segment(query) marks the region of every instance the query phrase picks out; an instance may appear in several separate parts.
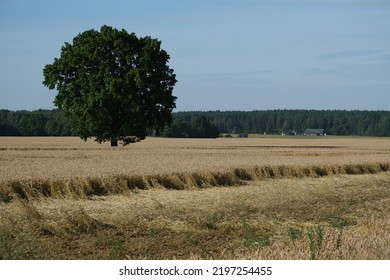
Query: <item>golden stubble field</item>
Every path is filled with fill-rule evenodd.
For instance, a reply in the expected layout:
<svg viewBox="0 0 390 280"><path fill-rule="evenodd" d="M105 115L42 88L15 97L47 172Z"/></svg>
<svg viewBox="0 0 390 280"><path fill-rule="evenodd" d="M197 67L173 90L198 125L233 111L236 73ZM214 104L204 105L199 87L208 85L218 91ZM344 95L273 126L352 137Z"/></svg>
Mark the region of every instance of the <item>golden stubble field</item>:
<svg viewBox="0 0 390 280"><path fill-rule="evenodd" d="M0 139L0 259L390 259L390 138L330 137L298 138L266 137L239 139L171 139L149 138L139 143L125 147L113 148L90 141L84 142L76 138L4 138Z"/></svg>
<svg viewBox="0 0 390 280"><path fill-rule="evenodd" d="M390 138L334 138L328 137L306 138L293 138L289 137L228 139L221 138L215 139L182 139L148 138L144 141L124 147L112 148L107 144L101 145L91 140L86 142L74 137L28 137L24 138L6 137L0 137L0 170L1 180L62 179L93 177L102 177L122 175L146 175L213 171L218 172L239 168L268 165L273 166L281 165L292 166L357 164L384 162L390 162Z"/></svg>

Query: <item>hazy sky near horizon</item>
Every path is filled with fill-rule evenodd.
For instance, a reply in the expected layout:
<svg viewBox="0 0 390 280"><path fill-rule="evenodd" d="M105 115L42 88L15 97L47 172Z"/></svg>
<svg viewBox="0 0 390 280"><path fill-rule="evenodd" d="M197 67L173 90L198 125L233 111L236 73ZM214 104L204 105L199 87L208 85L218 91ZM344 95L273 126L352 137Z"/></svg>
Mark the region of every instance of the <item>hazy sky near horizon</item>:
<svg viewBox="0 0 390 280"><path fill-rule="evenodd" d="M53 101L56 91L50 91L42 85L43 76L42 69L60 55L60 50L65 42L70 42L78 33L91 29L99 30L102 25L108 25L135 33L139 36L149 35L162 41L162 46L171 56L170 65L175 71L178 81L173 94L178 97L176 111L201 110L311 109L390 110L390 0L384 0L163 0L128 1L124 0L102 1L84 0L0 0L0 108L15 110L25 109L54 108Z"/></svg>

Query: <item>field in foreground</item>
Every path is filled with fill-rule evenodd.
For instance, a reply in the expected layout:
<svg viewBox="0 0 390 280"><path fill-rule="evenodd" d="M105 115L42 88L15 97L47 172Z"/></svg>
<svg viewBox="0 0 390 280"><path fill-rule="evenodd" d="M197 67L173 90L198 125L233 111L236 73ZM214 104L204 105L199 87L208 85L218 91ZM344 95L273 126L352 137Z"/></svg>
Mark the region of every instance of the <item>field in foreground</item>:
<svg viewBox="0 0 390 280"><path fill-rule="evenodd" d="M384 172L376 175L341 175L321 178L289 179L272 179L255 182L245 186L176 191L161 189L142 191L126 195L108 196L87 200L47 199L31 202L21 201L0 205L0 258L45 259L390 259L390 172Z"/></svg>
<svg viewBox="0 0 390 280"><path fill-rule="evenodd" d="M388 138L277 138L200 140L150 139L133 146L114 149L89 142L84 143L74 138L0 138L0 259L281 259L390 259L390 229L390 143Z"/></svg>

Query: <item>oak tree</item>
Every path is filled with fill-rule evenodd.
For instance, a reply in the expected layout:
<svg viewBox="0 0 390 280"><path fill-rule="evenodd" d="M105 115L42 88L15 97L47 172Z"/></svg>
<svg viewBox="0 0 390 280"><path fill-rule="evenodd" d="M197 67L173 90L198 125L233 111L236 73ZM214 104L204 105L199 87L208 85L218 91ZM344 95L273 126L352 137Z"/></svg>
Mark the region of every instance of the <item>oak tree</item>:
<svg viewBox="0 0 390 280"><path fill-rule="evenodd" d="M44 78L43 84L50 89L57 89L58 93L55 98L54 103L71 120L75 134L86 140L93 137L100 143L111 140L111 146L117 146L119 140L124 145L145 139L147 129L152 129L158 132L171 122L171 113L175 106L176 97L171 94L177 81L173 70L168 65L170 57L166 51L161 48L161 42L148 36L139 38L133 33L129 33L125 30L120 30L104 25L99 31L89 30L79 34L74 38L72 43L65 43L61 50L60 58L55 58L53 63L45 66L43 70Z"/></svg>

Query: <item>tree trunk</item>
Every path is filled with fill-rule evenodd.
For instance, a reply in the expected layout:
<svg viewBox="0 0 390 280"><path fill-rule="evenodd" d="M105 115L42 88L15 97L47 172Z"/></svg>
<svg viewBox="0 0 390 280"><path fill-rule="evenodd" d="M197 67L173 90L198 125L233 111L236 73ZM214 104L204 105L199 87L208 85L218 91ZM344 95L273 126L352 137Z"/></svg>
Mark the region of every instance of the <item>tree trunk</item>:
<svg viewBox="0 0 390 280"><path fill-rule="evenodd" d="M111 139L111 147L117 147L118 146L118 142L117 139Z"/></svg>

